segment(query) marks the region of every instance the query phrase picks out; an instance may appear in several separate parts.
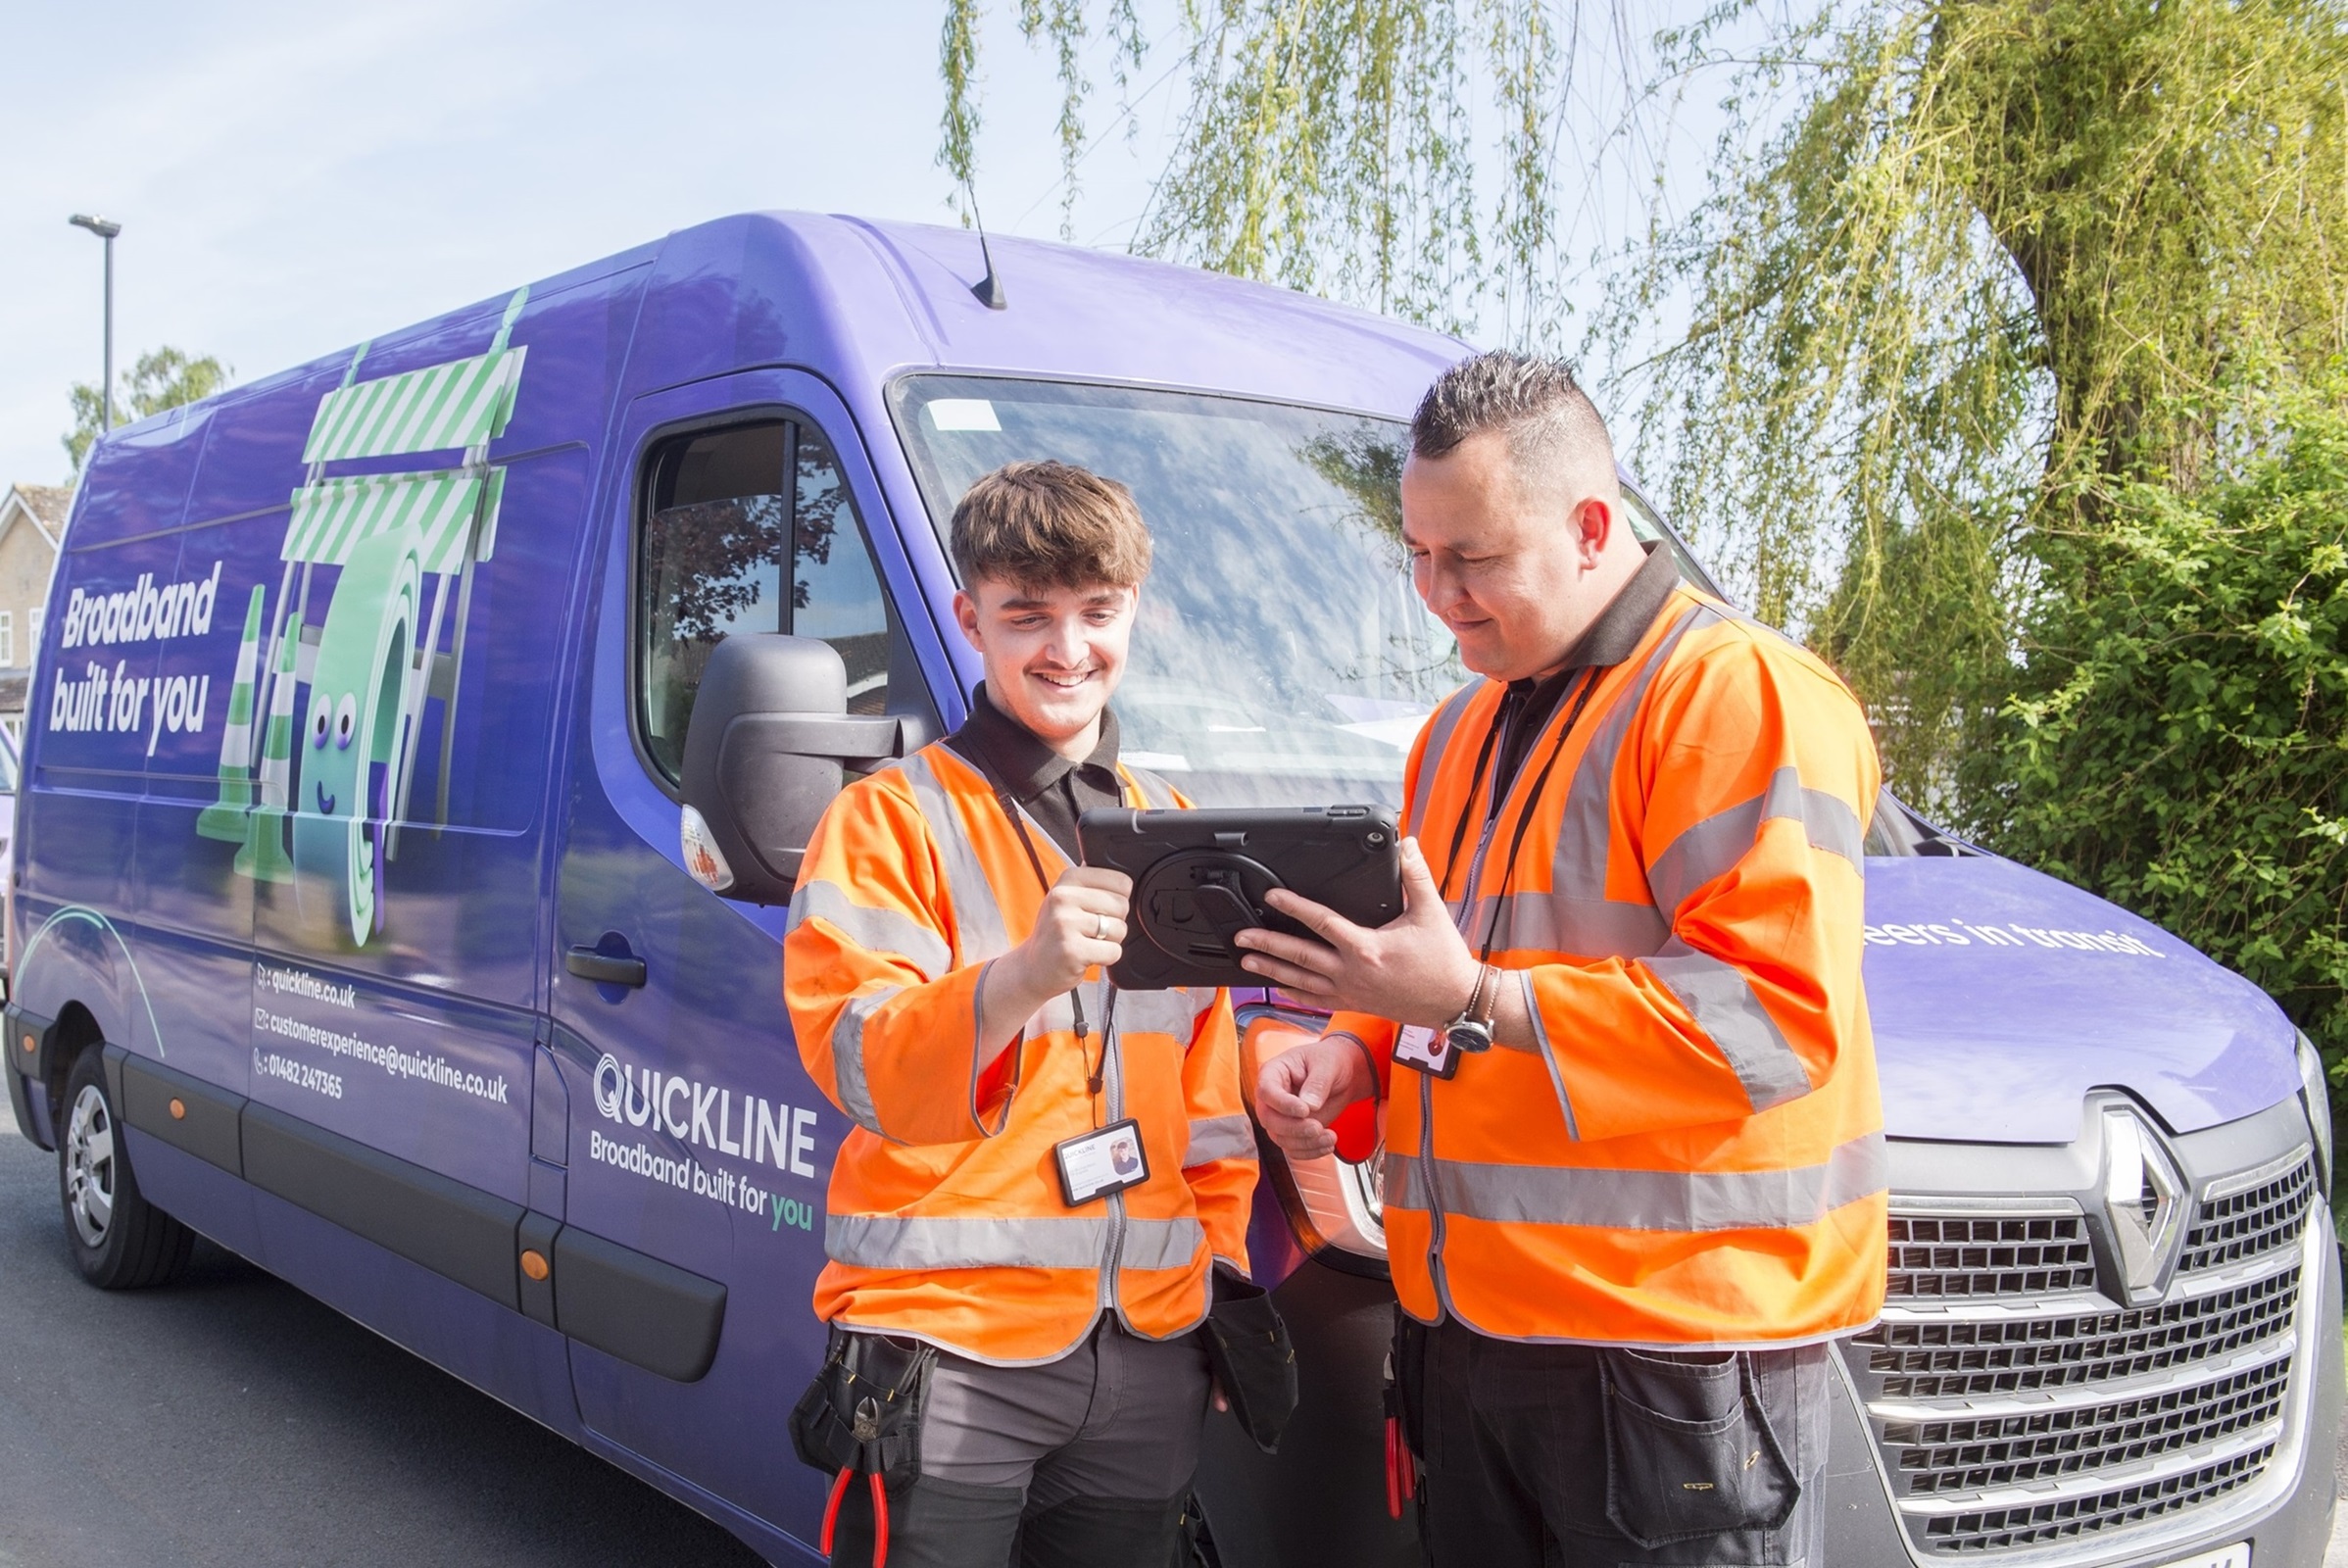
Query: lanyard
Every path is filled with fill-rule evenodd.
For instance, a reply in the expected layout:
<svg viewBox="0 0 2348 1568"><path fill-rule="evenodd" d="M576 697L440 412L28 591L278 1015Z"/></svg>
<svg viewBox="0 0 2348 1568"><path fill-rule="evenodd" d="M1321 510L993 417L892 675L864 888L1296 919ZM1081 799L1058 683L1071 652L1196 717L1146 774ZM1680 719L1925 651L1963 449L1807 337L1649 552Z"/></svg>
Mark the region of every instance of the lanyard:
<svg viewBox="0 0 2348 1568"><path fill-rule="evenodd" d="M1498 900L1507 893L1516 860L1539 799L1606 668L1593 665L1588 678L1583 681L1548 757L1531 786L1510 842L1493 896L1493 912L1481 946L1478 961L1489 964L1502 906ZM1470 784L1470 801L1481 782L1500 727L1496 724L1488 730ZM1468 815L1463 812L1455 829L1453 845L1445 868L1445 883L1458 853ZM1494 814L1505 808L1505 799L1495 786Z"/></svg>
<svg viewBox="0 0 2348 1568"><path fill-rule="evenodd" d="M1038 849L1018 808L1006 789L998 787L996 798L1017 835L1040 886L1048 898L1052 884L1043 866ZM1109 1029L1113 1019L1116 994L1113 984L1109 989L1103 1017L1100 1053L1088 1071L1088 1092L1094 1102L1094 1118L1097 1128L1100 1122L1098 1102L1104 1077ZM1068 993L1074 1027L1082 1049L1089 1050L1091 1041L1081 992L1081 982Z"/></svg>

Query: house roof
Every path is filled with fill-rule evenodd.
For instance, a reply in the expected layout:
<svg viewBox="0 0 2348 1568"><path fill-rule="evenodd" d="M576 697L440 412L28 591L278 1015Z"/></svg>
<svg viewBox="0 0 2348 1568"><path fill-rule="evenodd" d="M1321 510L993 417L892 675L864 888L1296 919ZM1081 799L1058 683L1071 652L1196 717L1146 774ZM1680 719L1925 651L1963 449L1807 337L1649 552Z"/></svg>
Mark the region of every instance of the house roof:
<svg viewBox="0 0 2348 1568"><path fill-rule="evenodd" d="M70 487L38 485L19 483L11 487L8 499L20 505L51 547L55 549L71 508L73 491ZM0 504L0 514L5 514L6 507Z"/></svg>

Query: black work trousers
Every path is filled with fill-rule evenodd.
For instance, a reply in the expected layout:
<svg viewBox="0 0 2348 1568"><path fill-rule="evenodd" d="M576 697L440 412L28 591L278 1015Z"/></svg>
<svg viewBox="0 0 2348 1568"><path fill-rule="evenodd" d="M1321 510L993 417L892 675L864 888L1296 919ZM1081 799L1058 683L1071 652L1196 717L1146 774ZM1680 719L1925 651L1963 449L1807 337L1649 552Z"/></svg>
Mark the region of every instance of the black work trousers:
<svg viewBox="0 0 2348 1568"><path fill-rule="evenodd" d="M1622 1565L1779 1565L1823 1568L1824 1510L1818 1498L1831 1427L1829 1346L1759 1351L1671 1352L1522 1344L1484 1337L1450 1320L1431 1328L1402 1318L1394 1357L1406 1435L1419 1461L1419 1521L1426 1561L1434 1568L1618 1568Z"/></svg>

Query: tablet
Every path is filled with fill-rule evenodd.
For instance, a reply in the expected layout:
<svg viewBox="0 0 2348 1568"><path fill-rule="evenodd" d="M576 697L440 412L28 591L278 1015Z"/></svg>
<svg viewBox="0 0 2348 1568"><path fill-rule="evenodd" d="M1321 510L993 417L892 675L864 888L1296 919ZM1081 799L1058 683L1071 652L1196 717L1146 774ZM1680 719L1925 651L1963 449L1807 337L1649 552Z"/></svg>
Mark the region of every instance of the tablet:
<svg viewBox="0 0 2348 1568"><path fill-rule="evenodd" d="M1085 811L1077 827L1085 864L1124 870L1135 882L1127 939L1109 977L1120 990L1153 990L1176 986L1263 986L1265 979L1243 968L1232 939L1243 928L1260 926L1309 938L1308 929L1265 906L1264 894L1283 886L1366 927L1383 926L1401 912L1398 829L1393 813L1375 806L1337 806L1320 808L1156 810L1110 808Z"/></svg>

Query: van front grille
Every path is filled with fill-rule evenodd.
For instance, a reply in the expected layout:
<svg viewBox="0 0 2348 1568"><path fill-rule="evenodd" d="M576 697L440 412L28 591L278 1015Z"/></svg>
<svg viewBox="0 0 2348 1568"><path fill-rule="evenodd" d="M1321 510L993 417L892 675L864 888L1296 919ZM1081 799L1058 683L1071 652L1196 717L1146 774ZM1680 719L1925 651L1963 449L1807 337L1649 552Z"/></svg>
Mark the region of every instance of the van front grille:
<svg viewBox="0 0 2348 1568"><path fill-rule="evenodd" d="M1933 1556L2026 1552L2083 1536L2107 1537L2207 1505L2260 1477L2276 1448L2293 1381L2301 1241L2318 1191L2313 1163L2303 1154L2291 1166L2256 1168L2208 1184L2192 1214L2167 1298L2145 1306L2117 1307L2099 1294L2085 1216L2044 1200L2028 1209L1932 1212L1930 1200L1896 1200L1890 1218L1890 1286L1883 1321L1845 1346L1903 1521L1916 1544Z"/></svg>
<svg viewBox="0 0 2348 1568"><path fill-rule="evenodd" d="M1933 1519L1927 1529L1926 1545L1935 1552L1953 1554L1992 1552L2039 1546L2139 1525L2209 1503L2255 1478L2274 1455L2273 1443L2178 1474L2085 1494L1959 1513Z"/></svg>
<svg viewBox="0 0 2348 1568"><path fill-rule="evenodd" d="M2285 1356L2194 1386L2097 1403L1970 1419L1886 1423L1882 1439L1908 1494L1986 1491L2134 1463L2196 1447L2279 1417L2290 1365Z"/></svg>
<svg viewBox="0 0 2348 1568"><path fill-rule="evenodd" d="M2201 1364L2288 1334L2299 1272L2296 1267L2204 1296L2177 1298L2142 1308L2028 1317L1910 1319L1890 1315L1857 1340L1886 1398L1915 1399L1976 1398L2098 1384Z"/></svg>
<svg viewBox="0 0 2348 1568"><path fill-rule="evenodd" d="M2094 1288L2094 1264L2082 1217L2076 1213L2010 1216L1905 1215L1894 1212L1889 1223L1890 1271L1887 1283L1887 1300L1950 1300L2063 1294Z"/></svg>
<svg viewBox="0 0 2348 1568"><path fill-rule="evenodd" d="M2177 1271L2189 1275L2248 1262L2296 1241L2316 1192L2317 1174L2312 1158L2300 1161L2283 1174L2250 1188L2203 1202L2181 1248Z"/></svg>

